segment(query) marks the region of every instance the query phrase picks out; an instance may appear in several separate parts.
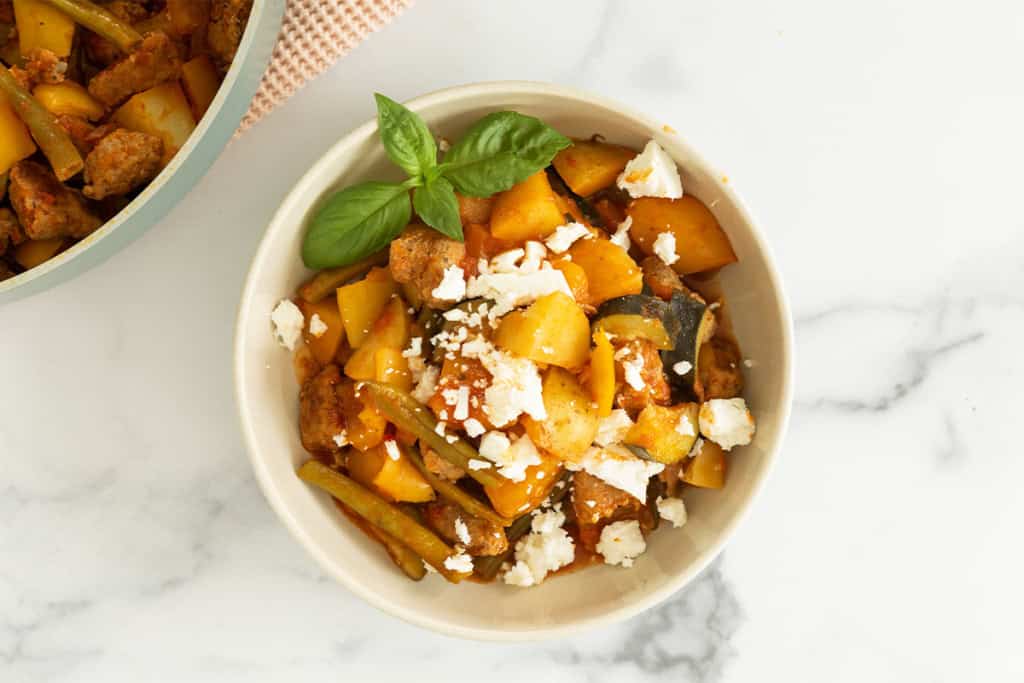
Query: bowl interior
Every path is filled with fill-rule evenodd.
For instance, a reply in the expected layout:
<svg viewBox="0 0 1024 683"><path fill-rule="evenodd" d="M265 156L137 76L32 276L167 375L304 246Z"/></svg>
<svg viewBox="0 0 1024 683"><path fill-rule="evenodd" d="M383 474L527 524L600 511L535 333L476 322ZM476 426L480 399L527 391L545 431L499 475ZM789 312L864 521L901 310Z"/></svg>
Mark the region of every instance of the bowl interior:
<svg viewBox="0 0 1024 683"><path fill-rule="evenodd" d="M720 491L690 489L685 496L690 521L681 529L661 528L650 536L647 552L629 569L600 566L556 578L529 589L467 583L454 587L433 574L417 584L404 578L379 548L339 514L327 496L301 483L293 471L307 457L300 444L297 426L297 389L289 354L272 339L269 317L271 309L309 275L300 259L300 244L310 212L336 188L361 180L397 177L377 139L375 122L367 123L337 144L296 186L271 223L252 266L240 308L236 344L236 381L243 428L257 476L270 502L294 534L330 574L371 603L410 621L455 635L484 638L522 638L537 637L628 616L650 606L685 584L715 556L761 483L781 439L789 409L789 318L781 288L768 254L741 203L718 175L676 136L655 123L601 99L543 84L497 83L458 88L425 96L410 103L435 132L456 140L467 126L486 113L507 108L538 116L568 136L585 137L599 132L609 140L640 148L652 136L676 159L681 169L684 188L710 206L729 235L741 262L724 270L723 281L745 357L756 361L744 393L758 421L758 433L752 445L731 452L728 485Z"/></svg>

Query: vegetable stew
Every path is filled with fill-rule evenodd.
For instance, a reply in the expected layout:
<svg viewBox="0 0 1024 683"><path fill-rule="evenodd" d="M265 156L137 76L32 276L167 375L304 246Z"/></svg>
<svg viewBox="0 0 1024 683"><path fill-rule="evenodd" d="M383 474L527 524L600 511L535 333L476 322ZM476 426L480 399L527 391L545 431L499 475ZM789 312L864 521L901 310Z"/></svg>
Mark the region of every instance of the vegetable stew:
<svg viewBox="0 0 1024 683"><path fill-rule="evenodd" d="M277 340L293 352L300 390L299 435L311 458L297 470L301 479L329 493L369 537L380 542L399 569L415 581L434 571L452 582L501 580L512 586L533 586L560 571L596 562L629 567L644 553L647 538L659 525L678 527L686 523L685 495L689 487L723 488L733 448L751 443L756 427L742 395L744 363L715 273L737 259L727 236L704 203L684 192L676 164L654 140L640 152L602 139L569 140L536 119L513 112L494 113L477 124L439 160L436 142L417 115L378 95L382 141L390 157L410 176L403 184L367 183L340 190L312 220L302 254L318 270L295 294L277 305L271 316Z"/></svg>

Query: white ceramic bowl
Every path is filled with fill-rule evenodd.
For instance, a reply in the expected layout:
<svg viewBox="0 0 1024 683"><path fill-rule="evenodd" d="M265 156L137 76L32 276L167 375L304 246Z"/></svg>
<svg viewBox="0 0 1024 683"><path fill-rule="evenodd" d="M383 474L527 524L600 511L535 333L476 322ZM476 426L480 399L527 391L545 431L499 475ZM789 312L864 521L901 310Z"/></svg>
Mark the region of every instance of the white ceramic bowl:
<svg viewBox="0 0 1024 683"><path fill-rule="evenodd" d="M583 138L599 132L609 140L640 148L653 137L678 161L685 190L710 206L729 236L741 262L723 270L723 280L745 357L757 360L755 369L748 371L746 393L759 427L752 445L732 451L727 486L720 491L688 489L685 498L690 520L682 529L659 528L632 569L600 566L558 577L526 590L495 583L450 585L433 575L418 583L407 580L379 547L341 515L326 495L297 479L295 468L308 457L301 447L297 425L298 391L289 354L271 338L270 310L311 274L302 264L299 251L308 220L320 202L340 187L364 180L398 178L378 141L375 121L367 122L334 145L294 187L271 222L253 261L241 301L236 330L235 378L242 428L254 469L268 501L291 532L329 574L371 604L415 624L460 637L499 640L536 639L624 619L658 603L687 584L718 554L758 492L780 448L790 409L792 364L791 321L780 279L763 238L743 204L718 173L662 124L607 100L555 85L523 82L498 82L462 86L425 95L408 103L435 132L456 140L467 126L488 112L510 109L541 118L564 134Z"/></svg>

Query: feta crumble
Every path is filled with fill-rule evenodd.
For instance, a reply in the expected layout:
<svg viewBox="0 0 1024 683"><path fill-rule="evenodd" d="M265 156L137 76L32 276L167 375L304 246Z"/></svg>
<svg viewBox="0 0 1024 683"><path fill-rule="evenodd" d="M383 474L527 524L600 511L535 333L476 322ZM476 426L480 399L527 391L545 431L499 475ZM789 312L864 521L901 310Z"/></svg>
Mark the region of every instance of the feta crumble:
<svg viewBox="0 0 1024 683"><path fill-rule="evenodd" d="M628 192L631 197L656 197L677 199L683 196L683 190L677 167L674 161L654 140L650 140L642 152L631 160L617 179L617 186Z"/></svg>
<svg viewBox="0 0 1024 683"><path fill-rule="evenodd" d="M506 584L527 587L541 583L548 574L572 562L575 556L575 550L573 540L562 527L565 521L565 515L559 509L535 513L531 522L531 533L518 541L515 550L515 563L502 576Z"/></svg>
<svg viewBox="0 0 1024 683"><path fill-rule="evenodd" d="M484 391L485 402L483 409L492 424L501 427L511 423L524 413L537 420L545 420L547 415L543 400L541 379L537 366L528 359L516 357L494 348L488 341L480 337L462 346L462 355L467 358L478 358L492 377L491 384Z"/></svg>
<svg viewBox="0 0 1024 683"><path fill-rule="evenodd" d="M322 337L328 331L328 326L320 317L317 313L314 313L311 318L309 324L309 333L316 338Z"/></svg>
<svg viewBox="0 0 1024 683"><path fill-rule="evenodd" d="M430 294L437 299L448 301L460 301L466 297L466 283L464 277L464 272L462 268L456 265L450 265L444 271L442 280L439 284Z"/></svg>
<svg viewBox="0 0 1024 683"><path fill-rule="evenodd" d="M388 456L391 460L398 461L401 457L401 453L397 444L394 440L388 439L384 441L385 450Z"/></svg>
<svg viewBox="0 0 1024 683"><path fill-rule="evenodd" d="M634 559L645 551L646 543L637 520L623 521L613 522L602 529L600 539L596 546L596 550L603 556L607 564L631 567Z"/></svg>
<svg viewBox="0 0 1024 683"><path fill-rule="evenodd" d="M507 435L501 432L493 431L485 434L480 445L479 453L499 466L497 472L515 483L526 480L526 469L531 466L541 464L541 460L539 452L529 436L525 434L512 442Z"/></svg>
<svg viewBox="0 0 1024 683"><path fill-rule="evenodd" d="M474 458L469 460L468 465L468 469L473 471L477 471L491 468L493 466L491 462Z"/></svg>
<svg viewBox="0 0 1024 683"><path fill-rule="evenodd" d="M346 431L342 431L331 438L339 448L343 448L350 443L348 439Z"/></svg>
<svg viewBox="0 0 1024 683"><path fill-rule="evenodd" d="M525 275L535 273L541 269L542 263L547 255L547 249L542 243L535 241L527 241L525 244L525 254L522 262L519 267L519 272Z"/></svg>
<svg viewBox="0 0 1024 683"><path fill-rule="evenodd" d="M617 246L628 252L631 246L631 240L629 236L629 231L632 225L632 220L631 216L627 216L625 220L618 225L615 233L611 236L610 241Z"/></svg>
<svg viewBox="0 0 1024 683"><path fill-rule="evenodd" d="M680 259L676 251L676 240L674 234L666 231L659 234L655 240L653 245L653 249L655 253L665 264L670 266Z"/></svg>
<svg viewBox="0 0 1024 683"><path fill-rule="evenodd" d="M577 471L581 469L615 487L628 493L641 501L646 500L646 493L649 479L664 470L664 464L640 459L623 446L613 445L604 448L590 447L578 461L565 463L568 470Z"/></svg>
<svg viewBox="0 0 1024 683"><path fill-rule="evenodd" d="M699 424L700 432L706 437L720 446L727 451L736 446L749 444L755 432L755 425L753 417L747 407L744 399L740 398L730 399L711 399L702 405L699 412Z"/></svg>
<svg viewBox="0 0 1024 683"><path fill-rule="evenodd" d="M456 421L462 421L468 418L469 402L469 387L464 385L458 388L453 416Z"/></svg>
<svg viewBox="0 0 1024 683"><path fill-rule="evenodd" d="M450 556L445 559L444 564L445 568L453 572L469 574L473 571L472 557L465 553L465 549L459 548L456 554Z"/></svg>
<svg viewBox="0 0 1024 683"><path fill-rule="evenodd" d="M425 404L428 402L435 392L440 370L437 366L431 365L427 365L423 370L419 380L411 395L419 402Z"/></svg>
<svg viewBox="0 0 1024 683"><path fill-rule="evenodd" d="M524 306L543 296L559 291L570 297L573 296L563 273L555 268L526 274L517 273L482 273L470 280L465 293L471 298L481 297L494 300L496 304L489 314L489 318L493 321L498 317L519 306Z"/></svg>
<svg viewBox="0 0 1024 683"><path fill-rule="evenodd" d="M456 517L454 524L455 533L460 542L465 545L469 545L471 541L471 537L467 526L461 517Z"/></svg>
<svg viewBox="0 0 1024 683"><path fill-rule="evenodd" d="M693 369L693 365L687 361L680 361L672 365L673 372L679 375L684 375L688 373Z"/></svg>
<svg viewBox="0 0 1024 683"><path fill-rule="evenodd" d="M463 426L468 436L474 438L481 435L486 431L482 423L478 420L474 418L468 418L463 422Z"/></svg>
<svg viewBox="0 0 1024 683"><path fill-rule="evenodd" d="M697 436L693 425L691 422L686 413L685 413L680 416L679 420L674 430L681 435L686 436Z"/></svg>
<svg viewBox="0 0 1024 683"><path fill-rule="evenodd" d="M682 527L687 521L687 512L683 500L679 498L670 497L666 498L659 496L656 501L658 512L661 518L671 522L674 528Z"/></svg>
<svg viewBox="0 0 1024 683"><path fill-rule="evenodd" d="M278 303L272 312L271 318L274 328L274 334L279 343L290 351L294 350L296 344L300 338L306 321L301 311L292 301L285 299Z"/></svg>
<svg viewBox="0 0 1024 683"><path fill-rule="evenodd" d="M553 252L559 254L565 252L571 247L573 243L582 238L590 236L590 233L587 227L579 223L574 222L557 227L554 233L545 240L546 247Z"/></svg>
<svg viewBox="0 0 1024 683"><path fill-rule="evenodd" d="M493 273L514 273L518 271L518 264L525 254L525 250L521 248L516 248L496 255L490 261L490 271Z"/></svg>
<svg viewBox="0 0 1024 683"><path fill-rule="evenodd" d="M608 416L601 419L598 425L598 431L593 441L600 446L609 446L613 444L620 443L625 437L629 430L634 424L633 420L629 416L626 410L622 409L614 409Z"/></svg>

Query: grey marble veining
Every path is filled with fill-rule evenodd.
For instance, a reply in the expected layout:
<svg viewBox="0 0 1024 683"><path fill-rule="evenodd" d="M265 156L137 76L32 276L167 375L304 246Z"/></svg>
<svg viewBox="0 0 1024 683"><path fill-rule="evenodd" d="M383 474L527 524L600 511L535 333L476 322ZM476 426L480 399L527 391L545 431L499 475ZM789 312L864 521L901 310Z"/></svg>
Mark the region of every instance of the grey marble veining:
<svg viewBox="0 0 1024 683"><path fill-rule="evenodd" d="M844 4L783 0L773 3L562 2L478 3L424 0L225 151L211 172L162 224L102 267L67 285L0 310L0 676L0 681L438 681L549 682L660 681L1024 681L1024 650L1020 646L1024 460L1018 457L1024 322L1024 221L1018 204L1024 111L1024 5L1006 0L980 0L965 9L922 1ZM726 172L763 223L786 280L796 315L798 386L790 438L767 488L725 554L688 588L632 621L559 641L509 645L461 642L422 631L377 612L326 578L276 521L254 483L240 442L232 397L230 359L235 307L245 272L266 221L287 190L329 144L371 115L373 90L401 99L454 83L502 78L553 80L600 92L663 118Z"/></svg>

